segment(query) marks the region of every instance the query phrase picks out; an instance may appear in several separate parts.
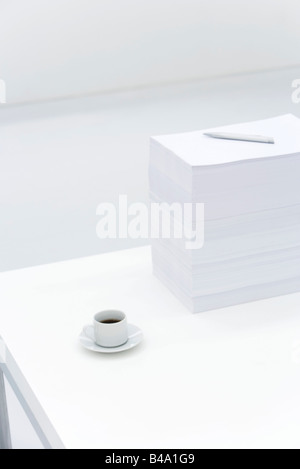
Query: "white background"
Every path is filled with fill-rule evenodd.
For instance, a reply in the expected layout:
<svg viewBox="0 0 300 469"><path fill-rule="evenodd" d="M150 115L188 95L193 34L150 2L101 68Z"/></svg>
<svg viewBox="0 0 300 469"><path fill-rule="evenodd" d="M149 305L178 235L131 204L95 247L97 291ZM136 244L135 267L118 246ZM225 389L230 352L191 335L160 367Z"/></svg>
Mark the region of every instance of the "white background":
<svg viewBox="0 0 300 469"><path fill-rule="evenodd" d="M295 0L148 0L0 0L0 77L6 80L8 104L0 106L0 271L79 257L144 244L148 241L132 240L99 240L96 236L96 209L99 203L117 201L119 194L128 194L130 202L148 201L148 167L149 139L151 135L194 130L202 128L270 117L289 112L300 115L300 105L291 103L292 81L300 77L299 29L300 3ZM74 98L58 100L53 98L70 96Z"/></svg>
<svg viewBox="0 0 300 469"><path fill-rule="evenodd" d="M300 77L300 68L288 70L199 81L191 84L163 87L111 95L54 102L36 105L0 109L0 224L0 271L69 259L145 244L148 240L99 240L96 235L97 216L96 209L100 202L117 202L119 194L127 194L130 202L148 202L148 179L149 139L151 135L194 130L243 121L255 120L292 112L300 117L300 105L293 104L291 99L293 78Z"/></svg>
<svg viewBox="0 0 300 469"><path fill-rule="evenodd" d="M0 0L0 76L6 80L8 85L8 103L20 102L53 97L95 92L156 83L161 83L296 65L300 63L299 50L300 30L299 26L300 4L298 0L72 0Z"/></svg>
<svg viewBox="0 0 300 469"><path fill-rule="evenodd" d="M136 245L134 241L101 241L96 238L96 206L103 201L117 200L118 193L126 193L132 201L148 201L147 171L149 137L153 134L176 132L268 117L287 112L300 116L300 106L291 102L291 82L300 77L300 68L289 68L300 64L300 2L296 0L0 0L0 78L5 79L7 87L7 106L0 105L0 271L89 255ZM9 401L13 410L14 443L21 447L39 446L11 395ZM70 97L75 99L32 104L36 101ZM83 94L105 93L83 99ZM17 106L25 101L29 105Z"/></svg>

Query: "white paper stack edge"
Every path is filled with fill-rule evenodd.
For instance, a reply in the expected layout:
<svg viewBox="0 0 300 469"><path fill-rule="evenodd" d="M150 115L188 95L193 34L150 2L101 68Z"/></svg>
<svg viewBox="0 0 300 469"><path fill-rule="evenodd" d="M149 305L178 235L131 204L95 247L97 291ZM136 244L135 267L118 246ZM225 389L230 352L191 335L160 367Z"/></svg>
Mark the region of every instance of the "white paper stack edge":
<svg viewBox="0 0 300 469"><path fill-rule="evenodd" d="M151 139L150 166L150 200L157 203L179 203L183 206L187 203L205 203L205 239L203 248L196 250L186 249L186 239L152 239L152 246L154 273L194 313L300 291L300 120L291 114L271 119L194 132L155 137ZM270 136L275 138L275 145L258 143L212 139L202 134L209 131L217 131Z"/></svg>

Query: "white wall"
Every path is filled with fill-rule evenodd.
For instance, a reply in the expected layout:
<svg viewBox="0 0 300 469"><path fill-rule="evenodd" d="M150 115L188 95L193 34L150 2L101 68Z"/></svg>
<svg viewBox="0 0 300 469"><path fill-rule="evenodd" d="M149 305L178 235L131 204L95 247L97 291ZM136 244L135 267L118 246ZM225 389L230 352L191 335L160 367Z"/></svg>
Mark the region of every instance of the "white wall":
<svg viewBox="0 0 300 469"><path fill-rule="evenodd" d="M0 77L6 80L9 103L108 90L147 84L175 81L208 76L289 66L300 63L299 49L300 31L299 24L300 4L298 0L52 0L0 0Z"/></svg>
<svg viewBox="0 0 300 469"><path fill-rule="evenodd" d="M187 131L239 122L265 118L290 112L300 116L300 104L292 104L292 81L300 76L300 67L295 69L205 80L183 85L166 86L135 91L35 104L24 106L0 106L0 271L91 255L146 244L148 240L99 240L96 235L96 226L99 219L96 215L96 208L100 202L117 202L119 194L127 194L130 202L146 202L148 198L148 179L149 139L151 135Z"/></svg>

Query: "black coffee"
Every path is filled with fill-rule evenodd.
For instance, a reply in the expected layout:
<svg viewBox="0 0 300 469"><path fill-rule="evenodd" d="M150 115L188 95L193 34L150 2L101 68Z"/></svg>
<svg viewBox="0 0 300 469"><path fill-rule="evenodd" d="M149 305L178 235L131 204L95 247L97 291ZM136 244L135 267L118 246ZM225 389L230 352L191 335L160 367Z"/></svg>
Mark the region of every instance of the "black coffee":
<svg viewBox="0 0 300 469"><path fill-rule="evenodd" d="M106 319L108 320L104 320L100 321L101 323L106 324L114 324L120 322L120 320L118 319Z"/></svg>

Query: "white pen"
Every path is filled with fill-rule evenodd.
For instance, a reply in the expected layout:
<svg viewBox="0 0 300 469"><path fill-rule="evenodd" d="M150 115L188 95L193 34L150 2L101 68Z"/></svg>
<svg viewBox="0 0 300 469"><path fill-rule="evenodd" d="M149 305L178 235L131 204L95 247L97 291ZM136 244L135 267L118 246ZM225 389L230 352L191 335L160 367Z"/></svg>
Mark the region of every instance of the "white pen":
<svg viewBox="0 0 300 469"><path fill-rule="evenodd" d="M230 140L234 140L252 142L271 144L275 144L274 138L270 137L263 136L257 135L231 134L233 133L219 133L210 132L202 134L204 135L213 138Z"/></svg>

